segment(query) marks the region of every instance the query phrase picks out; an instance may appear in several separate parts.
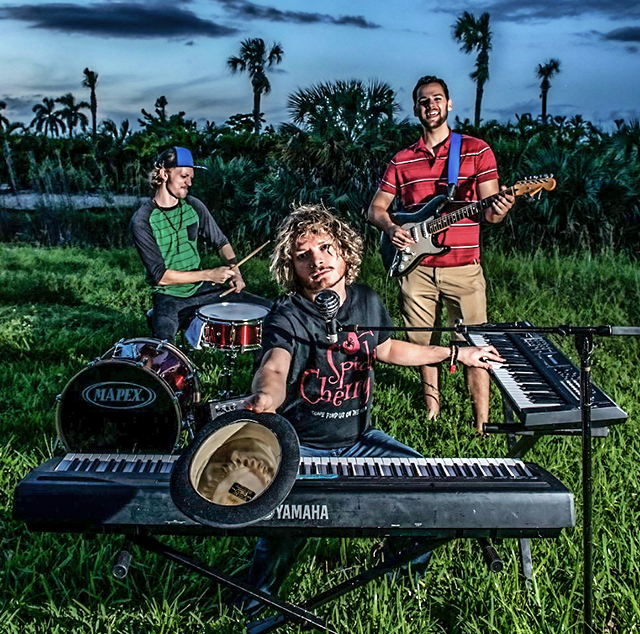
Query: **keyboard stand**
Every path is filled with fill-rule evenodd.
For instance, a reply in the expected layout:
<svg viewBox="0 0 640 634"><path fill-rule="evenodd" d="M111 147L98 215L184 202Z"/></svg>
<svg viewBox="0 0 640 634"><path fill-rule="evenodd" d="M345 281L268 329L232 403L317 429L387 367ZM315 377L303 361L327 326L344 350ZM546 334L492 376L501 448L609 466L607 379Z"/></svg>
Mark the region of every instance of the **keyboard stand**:
<svg viewBox="0 0 640 634"><path fill-rule="evenodd" d="M262 634L273 630L292 621L302 624L330 634L338 633L322 619L310 611L358 588L411 561L422 554L449 543L454 538L448 538L425 540L420 545L402 552L380 563L324 592L320 593L298 605L279 599L233 577L229 576L190 557L178 550L164 544L152 535L143 532L133 535L127 536L117 559L113 571L114 576L121 578L126 576L130 558L128 551L128 543L136 544L139 548L162 556L173 562L210 579L240 594L245 595L277 610L281 614L247 624L247 634Z"/></svg>
<svg viewBox="0 0 640 634"><path fill-rule="evenodd" d="M426 541L419 546L409 549L390 558L386 561L380 563L324 592L318 594L302 603L300 607L306 609L315 609L376 579L408 563L420 555L449 543L453 539L434 539ZM293 618L285 613L247 624L247 634L265 634L285 624Z"/></svg>
<svg viewBox="0 0 640 634"><path fill-rule="evenodd" d="M210 579L224 586L257 600L264 605L275 608L289 619L294 619L312 627L331 634L337 634L337 632L329 626L320 618L302 607L281 600L274 596L261 591L248 584L222 573L214 568L205 565L199 561L190 557L179 551L164 544L149 534L141 533L129 537L130 541L145 550L162 556L186 568Z"/></svg>
<svg viewBox="0 0 640 634"><path fill-rule="evenodd" d="M490 425L484 426L489 433L503 433L507 435L508 451L506 457L511 458L524 459L525 454L536 445L542 437L551 435L556 436L564 435L569 436L583 436L583 429L576 427L571 429L549 426L548 428L524 429L522 424L517 422L513 409L507 399L503 396L503 409L505 420L505 424ZM530 538L519 538L520 568L527 587L531 589L531 585L533 578L533 571ZM607 437L610 429L606 426L590 427L590 437Z"/></svg>

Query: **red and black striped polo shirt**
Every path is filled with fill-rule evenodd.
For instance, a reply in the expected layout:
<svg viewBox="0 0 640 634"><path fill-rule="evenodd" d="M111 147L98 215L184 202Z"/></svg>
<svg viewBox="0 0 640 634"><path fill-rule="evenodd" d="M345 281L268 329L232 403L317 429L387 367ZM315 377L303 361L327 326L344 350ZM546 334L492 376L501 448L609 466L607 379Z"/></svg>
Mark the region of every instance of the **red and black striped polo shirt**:
<svg viewBox="0 0 640 634"><path fill-rule="evenodd" d="M435 154L427 148L422 137L414 144L396 154L386 169L379 186L381 190L399 197L405 210L409 212L414 212L435 195L447 193L447 164L451 135L446 140L434 148ZM466 135L462 135L460 165L456 200L471 202L478 200L477 184L498 179L496 160L490 147L482 140ZM478 261L480 256L479 241L479 222L475 219L466 219L453 224L445 233L442 243L451 247L450 253L425 257L421 263L428 266L441 267L461 266Z"/></svg>

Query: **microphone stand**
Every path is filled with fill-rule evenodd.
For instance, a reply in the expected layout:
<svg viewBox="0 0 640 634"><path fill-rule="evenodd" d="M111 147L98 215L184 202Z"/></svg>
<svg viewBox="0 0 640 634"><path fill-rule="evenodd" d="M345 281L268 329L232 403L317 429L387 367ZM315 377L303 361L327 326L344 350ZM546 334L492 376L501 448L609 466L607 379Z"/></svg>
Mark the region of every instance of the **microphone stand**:
<svg viewBox="0 0 640 634"><path fill-rule="evenodd" d="M591 358L594 347L593 339L595 335L602 336L640 336L640 327L616 327L608 325L583 327L577 326L537 327L525 325L484 325L468 326L458 322L456 326L432 328L422 327L374 327L355 325L342 325L338 323L338 331L356 331L361 330L411 332L421 331L466 333L470 332L503 333L509 332L522 333L545 333L566 336L573 335L576 349L580 358L580 395L582 446L582 464L583 520L583 556L584 560L583 581L583 608L584 634L596 634L593 624L593 534L591 417L592 401Z"/></svg>

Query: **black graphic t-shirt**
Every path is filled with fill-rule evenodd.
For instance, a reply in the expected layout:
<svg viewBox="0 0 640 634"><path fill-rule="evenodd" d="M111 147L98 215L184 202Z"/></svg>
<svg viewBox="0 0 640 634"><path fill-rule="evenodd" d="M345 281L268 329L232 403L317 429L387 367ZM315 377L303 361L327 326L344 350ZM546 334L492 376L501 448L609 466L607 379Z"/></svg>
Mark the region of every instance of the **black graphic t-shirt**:
<svg viewBox="0 0 640 634"><path fill-rule="evenodd" d="M292 355L292 360L286 400L278 412L293 424L303 445L322 448L347 446L354 443L369 426L374 381L373 368L376 347L391 336L393 323L377 294L368 286L356 284L347 287L347 297L336 317L341 324L388 327L388 331L374 331L363 329L356 332L339 332L337 344L327 342L325 323L312 302L298 293L281 297L275 304L263 327L263 351L282 347Z"/></svg>

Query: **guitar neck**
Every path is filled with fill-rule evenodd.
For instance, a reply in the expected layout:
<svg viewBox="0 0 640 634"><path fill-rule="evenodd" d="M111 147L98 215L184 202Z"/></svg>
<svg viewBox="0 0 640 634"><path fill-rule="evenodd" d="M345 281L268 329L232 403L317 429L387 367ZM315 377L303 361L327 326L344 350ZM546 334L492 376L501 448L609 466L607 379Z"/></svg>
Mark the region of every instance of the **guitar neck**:
<svg viewBox="0 0 640 634"><path fill-rule="evenodd" d="M424 221L425 228L429 234L434 234L447 228L458 221L472 217L487 209L502 192L500 192L486 198L460 208L447 214ZM514 194L514 189L512 186L511 193Z"/></svg>

